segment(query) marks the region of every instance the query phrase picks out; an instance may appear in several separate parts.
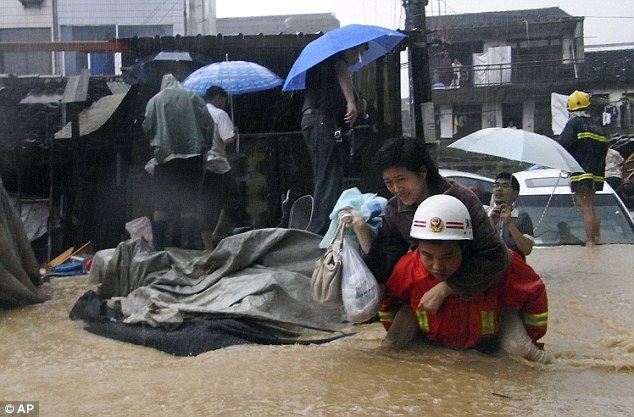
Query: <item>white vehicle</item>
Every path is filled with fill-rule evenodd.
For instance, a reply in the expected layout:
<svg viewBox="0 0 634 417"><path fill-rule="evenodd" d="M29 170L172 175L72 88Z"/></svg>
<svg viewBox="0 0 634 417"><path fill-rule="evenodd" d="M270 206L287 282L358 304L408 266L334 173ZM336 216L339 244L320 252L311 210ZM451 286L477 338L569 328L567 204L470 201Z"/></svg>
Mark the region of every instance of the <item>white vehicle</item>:
<svg viewBox="0 0 634 417"><path fill-rule="evenodd" d="M446 169L439 169L440 175L444 177L457 182L472 190L479 198L484 205L489 205L491 200L493 183L495 179L477 174L462 171Z"/></svg>
<svg viewBox="0 0 634 417"><path fill-rule="evenodd" d="M520 183L520 192L516 202L518 208L527 212L531 217L534 228L535 246L584 244L586 238L583 218L570 189L568 174L555 169L537 169L513 173ZM596 193L594 206L601 221L600 241L604 244L634 244L634 222L627 208L611 187L606 182L602 191Z"/></svg>

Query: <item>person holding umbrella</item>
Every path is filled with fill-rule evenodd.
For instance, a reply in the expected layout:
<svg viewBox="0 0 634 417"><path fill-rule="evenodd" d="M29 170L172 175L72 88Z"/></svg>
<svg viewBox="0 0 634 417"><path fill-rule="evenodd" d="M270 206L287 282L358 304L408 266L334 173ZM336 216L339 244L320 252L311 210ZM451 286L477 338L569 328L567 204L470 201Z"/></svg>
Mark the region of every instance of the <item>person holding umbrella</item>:
<svg viewBox="0 0 634 417"><path fill-rule="evenodd" d="M202 208L201 221L202 237L205 250L213 250L220 240L228 235L233 227L233 222L228 217L236 210L223 211L227 195L230 188L236 188L231 174L231 167L227 158L226 145L235 143L235 126L225 110L228 99L228 92L219 86L212 86L207 89L203 98L207 104L207 108L214 121L214 130L212 147L206 154L205 170L203 184L201 210Z"/></svg>
<svg viewBox="0 0 634 417"><path fill-rule="evenodd" d="M303 104L301 125L311 158L315 184L314 191L314 211L308 230L322 235L326 233L330 223L329 216L343 190L343 168L344 160L343 151L339 145L343 142L342 133L355 125L358 113L356 98L350 74L391 52L407 36L401 32L373 25L353 24L329 31L306 45L292 66L283 85L282 91L305 90L305 99Z"/></svg>
<svg viewBox="0 0 634 417"><path fill-rule="evenodd" d="M583 170L572 172L570 179L570 186L583 215L586 234L586 246L593 246L600 243L600 219L594 207L595 192L603 189L605 170L605 163L608 145L607 140L599 126L593 121L591 115L587 112L590 105L590 97L588 93L581 91L575 91L569 96L567 106L570 113L570 118L560 135L559 142L577 161Z"/></svg>
<svg viewBox="0 0 634 417"><path fill-rule="evenodd" d="M343 143L345 132L354 126L357 119L358 111L356 102L357 98L348 66L358 63L363 53L368 47L366 43L345 50L336 54L308 70L306 77L306 88L302 110L301 127L311 158L314 180L314 209L312 218L307 230L324 236L330 224L329 216L343 189L344 164L346 159Z"/></svg>

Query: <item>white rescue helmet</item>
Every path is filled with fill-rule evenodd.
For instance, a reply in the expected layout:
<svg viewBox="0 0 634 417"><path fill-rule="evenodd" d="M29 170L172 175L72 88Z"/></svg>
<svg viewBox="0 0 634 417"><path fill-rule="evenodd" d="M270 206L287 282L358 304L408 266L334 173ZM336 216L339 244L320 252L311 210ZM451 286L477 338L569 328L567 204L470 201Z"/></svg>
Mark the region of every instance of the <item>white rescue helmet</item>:
<svg viewBox="0 0 634 417"><path fill-rule="evenodd" d="M414 215L410 232L410 236L415 239L426 240L473 240L473 231L470 215L465 205L458 199L452 196L443 194L439 194L427 198L419 205Z"/></svg>

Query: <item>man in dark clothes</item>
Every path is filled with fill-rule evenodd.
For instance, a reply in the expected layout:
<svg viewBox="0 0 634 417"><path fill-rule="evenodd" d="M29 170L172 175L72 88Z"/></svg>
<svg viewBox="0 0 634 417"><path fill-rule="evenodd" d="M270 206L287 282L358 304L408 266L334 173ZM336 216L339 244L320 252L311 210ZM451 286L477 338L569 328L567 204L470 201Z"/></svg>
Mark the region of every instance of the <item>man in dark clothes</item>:
<svg viewBox="0 0 634 417"><path fill-rule="evenodd" d="M362 44L336 54L307 71L305 96L302 112L301 126L311 158L314 181L314 211L308 230L321 235L325 234L330 224L329 216L343 189L344 163L346 156L341 143L344 132L355 124L358 112L355 93L348 67L360 61L361 54L367 50L367 44Z"/></svg>

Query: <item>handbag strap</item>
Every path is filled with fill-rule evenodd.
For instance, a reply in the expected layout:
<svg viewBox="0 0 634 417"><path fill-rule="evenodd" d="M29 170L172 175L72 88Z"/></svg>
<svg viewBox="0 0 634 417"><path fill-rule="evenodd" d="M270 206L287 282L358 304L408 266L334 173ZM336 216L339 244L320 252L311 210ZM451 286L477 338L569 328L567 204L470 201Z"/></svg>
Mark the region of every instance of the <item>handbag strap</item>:
<svg viewBox="0 0 634 417"><path fill-rule="evenodd" d="M343 240L345 228L345 224L341 222L337 222L337 226L334 233L332 238L328 246L328 248L333 248L335 241L339 240L340 243L338 248L340 251L343 244Z"/></svg>

